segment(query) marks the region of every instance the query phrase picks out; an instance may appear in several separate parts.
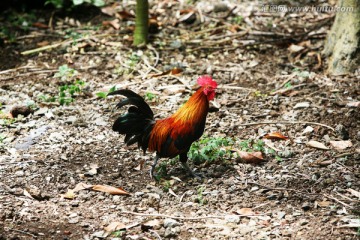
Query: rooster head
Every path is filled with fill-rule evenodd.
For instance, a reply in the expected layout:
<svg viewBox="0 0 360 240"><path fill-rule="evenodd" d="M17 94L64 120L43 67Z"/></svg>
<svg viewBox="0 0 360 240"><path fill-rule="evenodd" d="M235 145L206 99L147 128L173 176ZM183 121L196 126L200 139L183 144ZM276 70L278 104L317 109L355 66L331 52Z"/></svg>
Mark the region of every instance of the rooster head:
<svg viewBox="0 0 360 240"><path fill-rule="evenodd" d="M214 99L215 95L215 90L217 87L217 83L209 76L203 75L205 76L201 76L197 79L197 83L203 88L203 91L209 101Z"/></svg>

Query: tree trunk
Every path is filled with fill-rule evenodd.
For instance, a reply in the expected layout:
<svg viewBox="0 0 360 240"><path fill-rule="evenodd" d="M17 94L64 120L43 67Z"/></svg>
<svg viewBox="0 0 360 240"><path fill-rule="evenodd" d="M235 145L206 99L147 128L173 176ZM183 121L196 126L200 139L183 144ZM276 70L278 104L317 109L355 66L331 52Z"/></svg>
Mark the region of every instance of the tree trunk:
<svg viewBox="0 0 360 240"><path fill-rule="evenodd" d="M148 26L149 16L148 11L149 13L149 7L148 0L136 0L136 17L135 24L134 41L134 45L137 46L141 44L146 44L148 41Z"/></svg>
<svg viewBox="0 0 360 240"><path fill-rule="evenodd" d="M334 75L341 75L355 72L360 65L360 0L339 0L337 5L339 8L335 20L326 40L323 53L328 59L328 73Z"/></svg>

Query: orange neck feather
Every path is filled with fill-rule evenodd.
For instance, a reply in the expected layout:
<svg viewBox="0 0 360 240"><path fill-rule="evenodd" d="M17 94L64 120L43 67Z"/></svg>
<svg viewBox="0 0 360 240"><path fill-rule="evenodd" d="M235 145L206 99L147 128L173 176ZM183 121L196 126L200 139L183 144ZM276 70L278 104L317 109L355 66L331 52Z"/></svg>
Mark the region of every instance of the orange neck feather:
<svg viewBox="0 0 360 240"><path fill-rule="evenodd" d="M190 121L194 121L198 120L201 121L207 114L209 106L209 102L206 95L205 95L203 91L203 87L201 87L192 95L188 101L171 116L175 123L179 122L180 123L184 123Z"/></svg>

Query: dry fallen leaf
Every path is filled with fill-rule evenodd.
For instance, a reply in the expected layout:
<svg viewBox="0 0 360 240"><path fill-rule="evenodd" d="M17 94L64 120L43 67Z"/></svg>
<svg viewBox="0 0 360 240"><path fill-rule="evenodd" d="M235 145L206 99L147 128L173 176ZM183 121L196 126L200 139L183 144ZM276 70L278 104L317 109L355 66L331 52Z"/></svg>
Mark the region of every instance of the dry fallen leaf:
<svg viewBox="0 0 360 240"><path fill-rule="evenodd" d="M179 75L183 70L180 68L176 68L176 67L172 69L158 74L154 74L150 76L152 77L158 77L168 75Z"/></svg>
<svg viewBox="0 0 360 240"><path fill-rule="evenodd" d="M321 207L327 207L332 203L329 201L320 201L322 202L317 202L317 205Z"/></svg>
<svg viewBox="0 0 360 240"><path fill-rule="evenodd" d="M113 16L117 13L117 9L116 9L118 4L116 3L112 4L112 5L101 8L101 12L109 16Z"/></svg>
<svg viewBox="0 0 360 240"><path fill-rule="evenodd" d="M359 108L360 106L360 101L356 102L348 102L346 105L346 107L355 108Z"/></svg>
<svg viewBox="0 0 360 240"><path fill-rule="evenodd" d="M135 168L134 169L138 171L144 170L143 169L145 163L145 160L143 159L141 159L139 165Z"/></svg>
<svg viewBox="0 0 360 240"><path fill-rule="evenodd" d="M132 14L126 11L121 11L117 13L117 17L121 18L123 20L127 20L133 18L134 18L136 17Z"/></svg>
<svg viewBox="0 0 360 240"><path fill-rule="evenodd" d="M242 160L246 163L259 163L263 161L264 159L261 152L249 152L241 151L237 149L234 149L238 154L241 159Z"/></svg>
<svg viewBox="0 0 360 240"><path fill-rule="evenodd" d="M90 170L87 172L92 175L96 175L97 173L97 169L100 167L96 164L90 164Z"/></svg>
<svg viewBox="0 0 360 240"><path fill-rule="evenodd" d="M107 232L112 232L123 229L126 229L126 227L123 223L119 222L113 222L108 225L109 226L104 227L104 230Z"/></svg>
<svg viewBox="0 0 360 240"><path fill-rule="evenodd" d="M324 150L328 150L330 148L327 148L324 144L317 141L312 140L306 143L307 146L315 148Z"/></svg>
<svg viewBox="0 0 360 240"><path fill-rule="evenodd" d="M237 214L240 215L255 215L255 211L254 213L253 210L250 208L242 208L234 212Z"/></svg>
<svg viewBox="0 0 360 240"><path fill-rule="evenodd" d="M94 186L92 185L91 185L81 182L82 183L78 183L73 190L75 192L86 189L90 189Z"/></svg>
<svg viewBox="0 0 360 240"><path fill-rule="evenodd" d="M353 195L360 199L360 192L357 191L350 188L346 190L351 193Z"/></svg>
<svg viewBox="0 0 360 240"><path fill-rule="evenodd" d="M146 222L141 225L141 229L144 231L146 231L150 229L157 229L161 228L161 222L157 219L153 219L155 220L151 220L147 222Z"/></svg>
<svg viewBox="0 0 360 240"><path fill-rule="evenodd" d="M23 192L24 196L28 197L32 199L34 199L29 192L28 192L25 188Z"/></svg>
<svg viewBox="0 0 360 240"><path fill-rule="evenodd" d="M352 144L350 140L345 140L347 141L330 141L330 145L334 148L338 150L342 150L347 148L352 147Z"/></svg>
<svg viewBox="0 0 360 240"><path fill-rule="evenodd" d="M264 137L268 139L282 140L286 140L289 138L285 136L278 132L272 132L274 133L269 133L264 136Z"/></svg>
<svg viewBox="0 0 360 240"><path fill-rule="evenodd" d="M104 26L110 26L117 30L120 28L119 19L115 19L111 21L103 21L102 24Z"/></svg>
<svg viewBox="0 0 360 240"><path fill-rule="evenodd" d="M130 194L123 189L119 187L119 188L114 187L106 185L94 185L92 188L93 190L98 191L105 192L109 193L113 195L128 195Z"/></svg>
<svg viewBox="0 0 360 240"><path fill-rule="evenodd" d="M74 199L76 196L74 192L74 190L69 189L66 193L61 195L62 198L69 199Z"/></svg>
<svg viewBox="0 0 360 240"><path fill-rule="evenodd" d="M305 47L293 44L292 43L288 49L291 53L296 53L304 49Z"/></svg>
<svg viewBox="0 0 360 240"><path fill-rule="evenodd" d="M32 26L38 28L43 29L47 29L48 27L49 26L45 24L40 22L36 22L32 24Z"/></svg>

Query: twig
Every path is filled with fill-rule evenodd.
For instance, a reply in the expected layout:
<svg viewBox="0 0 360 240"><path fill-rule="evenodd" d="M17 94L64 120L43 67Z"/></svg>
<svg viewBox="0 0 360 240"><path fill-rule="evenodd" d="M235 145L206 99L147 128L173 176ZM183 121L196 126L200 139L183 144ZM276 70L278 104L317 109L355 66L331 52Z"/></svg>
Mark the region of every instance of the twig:
<svg viewBox="0 0 360 240"><path fill-rule="evenodd" d="M324 194L322 195L333 200L347 207L352 208L353 208L353 207L337 199L336 198L326 194Z"/></svg>
<svg viewBox="0 0 360 240"><path fill-rule="evenodd" d="M337 158L349 156L355 154L355 152L349 152L345 153L342 153L334 156L334 158Z"/></svg>
<svg viewBox="0 0 360 240"><path fill-rule="evenodd" d="M225 89L240 90L245 90L252 91L256 91L256 89L251 88L247 88L235 86L225 85L221 85L217 87L219 88L217 89Z"/></svg>
<svg viewBox="0 0 360 240"><path fill-rule="evenodd" d="M137 216L156 217L165 218L169 218L183 220L198 220L216 218L225 218L225 216L212 216L194 217L181 217L168 215L160 214L153 214L139 213L127 211L123 211L119 214L129 214ZM261 216L264 214L257 214L255 215L233 215L235 216L242 217Z"/></svg>
<svg viewBox="0 0 360 240"><path fill-rule="evenodd" d="M154 230L149 229L151 230L148 231L152 233L160 240L162 240L161 236Z"/></svg>
<svg viewBox="0 0 360 240"><path fill-rule="evenodd" d="M322 126L331 129L333 131L335 131L335 129L327 125L319 123L314 122L298 121L294 121L288 122L284 121L274 122L267 121L265 122L257 122L251 123L239 124L239 126L249 126L258 125L275 124L309 124Z"/></svg>
<svg viewBox="0 0 360 240"><path fill-rule="evenodd" d="M227 14L223 17L221 18L225 20L233 13L233 12L237 7L238 6L234 6L233 8L229 10Z"/></svg>
<svg viewBox="0 0 360 240"><path fill-rule="evenodd" d="M22 231L23 230L19 230L12 228L7 228L12 231L13 231L27 235L28 235L36 239L37 237L37 236L28 232Z"/></svg>
<svg viewBox="0 0 360 240"><path fill-rule="evenodd" d="M158 52L153 46L149 45L148 44L148 48L153 51L154 51L155 55L156 59L155 57L155 62L153 66L151 67L156 68L157 65L159 61L159 53Z"/></svg>
<svg viewBox="0 0 360 240"><path fill-rule="evenodd" d="M56 48L62 45L66 45L70 44L74 42L74 40L68 40L64 41L57 43L34 49L21 52L22 55L28 55L34 53L40 52L51 49ZM85 37L75 40L78 42L89 39L89 37ZM93 36L94 37L99 37L106 36L109 34L99 34L101 35Z"/></svg>
<svg viewBox="0 0 360 240"><path fill-rule="evenodd" d="M264 141L265 145L270 148L277 152L283 152L281 150L275 147L268 143L269 142Z"/></svg>
<svg viewBox="0 0 360 240"><path fill-rule="evenodd" d="M315 193L310 193L294 189L288 188L275 188L269 187L265 185L260 184L255 182L247 182L247 183L255 185L271 190L287 191L291 191L303 194L316 195L318 194Z"/></svg>

